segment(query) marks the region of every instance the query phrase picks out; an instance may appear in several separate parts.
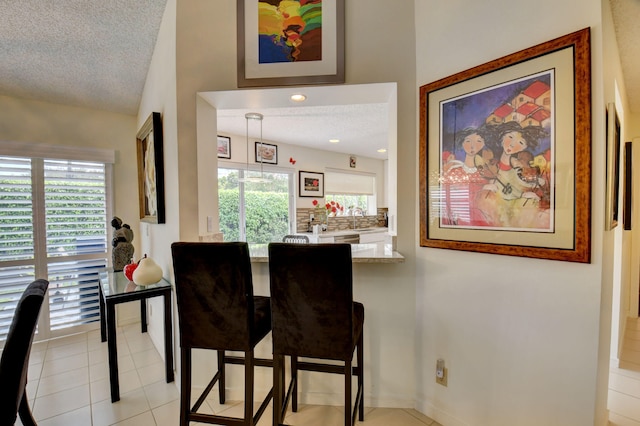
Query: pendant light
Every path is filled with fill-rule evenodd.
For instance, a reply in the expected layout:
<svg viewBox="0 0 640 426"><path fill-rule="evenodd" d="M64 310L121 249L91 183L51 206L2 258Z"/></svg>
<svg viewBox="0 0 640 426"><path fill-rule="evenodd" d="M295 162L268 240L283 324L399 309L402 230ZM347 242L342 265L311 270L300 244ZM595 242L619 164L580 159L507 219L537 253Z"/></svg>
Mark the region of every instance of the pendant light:
<svg viewBox="0 0 640 426"><path fill-rule="evenodd" d="M263 166L262 149L262 125L263 115L259 113L255 112L250 112L245 114L246 126L246 147L247 151L245 176L238 181L243 182L266 183L272 181L264 176ZM259 121L260 125L260 138L258 142L259 146L260 158L260 177L249 177L249 145L250 147L249 138L249 120L255 120Z"/></svg>

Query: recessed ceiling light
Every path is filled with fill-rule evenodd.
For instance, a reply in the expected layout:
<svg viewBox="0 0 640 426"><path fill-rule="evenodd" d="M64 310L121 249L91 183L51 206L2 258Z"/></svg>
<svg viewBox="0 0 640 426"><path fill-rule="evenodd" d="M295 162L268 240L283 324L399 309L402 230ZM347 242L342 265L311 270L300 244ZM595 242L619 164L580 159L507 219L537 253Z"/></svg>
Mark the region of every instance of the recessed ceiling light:
<svg viewBox="0 0 640 426"><path fill-rule="evenodd" d="M294 94L290 96L290 99L294 102L302 102L306 100L306 95L302 94Z"/></svg>
<svg viewBox="0 0 640 426"><path fill-rule="evenodd" d="M332 143L337 143L341 141L338 139L330 139L329 142Z"/></svg>
<svg viewBox="0 0 640 426"><path fill-rule="evenodd" d="M376 151L380 153L385 153L387 150L385 148L381 148Z"/></svg>

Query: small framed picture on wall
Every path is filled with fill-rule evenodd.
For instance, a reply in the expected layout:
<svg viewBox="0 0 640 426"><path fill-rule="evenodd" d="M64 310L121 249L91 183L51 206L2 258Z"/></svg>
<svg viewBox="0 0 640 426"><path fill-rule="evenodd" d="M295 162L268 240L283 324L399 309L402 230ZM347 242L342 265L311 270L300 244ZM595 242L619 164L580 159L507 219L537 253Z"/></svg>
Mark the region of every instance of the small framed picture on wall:
<svg viewBox="0 0 640 426"><path fill-rule="evenodd" d="M226 136L222 136L218 135L217 138L217 157L225 159L231 159L231 138Z"/></svg>

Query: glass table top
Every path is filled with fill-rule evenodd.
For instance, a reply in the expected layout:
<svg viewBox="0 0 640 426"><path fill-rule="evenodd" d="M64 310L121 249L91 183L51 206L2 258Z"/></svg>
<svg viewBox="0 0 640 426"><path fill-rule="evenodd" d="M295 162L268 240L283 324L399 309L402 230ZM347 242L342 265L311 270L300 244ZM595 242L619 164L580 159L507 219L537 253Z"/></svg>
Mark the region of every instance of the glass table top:
<svg viewBox="0 0 640 426"><path fill-rule="evenodd" d="M137 285L131 281L128 280L122 271L116 272L110 269L107 269L99 272L101 286L105 298L107 298L130 293L150 291L171 287L171 283L163 278L158 282L154 284L143 286Z"/></svg>

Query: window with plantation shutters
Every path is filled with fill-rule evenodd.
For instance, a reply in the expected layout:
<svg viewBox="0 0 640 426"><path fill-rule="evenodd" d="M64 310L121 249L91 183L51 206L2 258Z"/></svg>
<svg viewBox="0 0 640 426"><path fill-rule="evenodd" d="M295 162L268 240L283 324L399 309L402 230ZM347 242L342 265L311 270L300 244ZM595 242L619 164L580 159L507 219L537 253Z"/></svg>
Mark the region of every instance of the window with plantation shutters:
<svg viewBox="0 0 640 426"><path fill-rule="evenodd" d="M110 163L103 161L69 160L58 158L34 158L0 155L0 347L6 337L16 304L26 286L36 278L44 278L50 281L47 302L42 306L38 328L38 337L54 337L97 327L99 316L98 271L108 265L107 218L110 211Z"/></svg>

